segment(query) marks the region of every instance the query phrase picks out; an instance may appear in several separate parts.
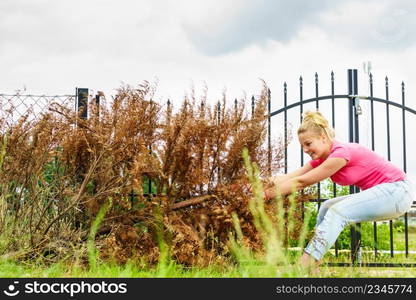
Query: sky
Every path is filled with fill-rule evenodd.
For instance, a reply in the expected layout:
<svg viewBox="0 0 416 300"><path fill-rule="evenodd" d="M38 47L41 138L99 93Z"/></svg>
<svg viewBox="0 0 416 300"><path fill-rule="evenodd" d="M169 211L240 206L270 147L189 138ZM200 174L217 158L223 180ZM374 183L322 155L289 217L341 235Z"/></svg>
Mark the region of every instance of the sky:
<svg viewBox="0 0 416 300"><path fill-rule="evenodd" d="M359 75L359 94L368 95L368 78L363 67L363 62L371 62L376 97L385 98L384 81L388 75L390 86L390 99L401 101L400 83L405 82L407 103L415 110L416 56L416 4L410 0L349 1L345 0L295 0L291 1L273 0L175 0L70 0L0 0L0 94L12 94L17 91L28 94L73 94L76 86L90 88L91 94L102 90L109 99L122 84L136 86L146 80L157 85L155 99L164 103L169 98L177 107L193 88L197 97L201 97L206 88L208 100L213 103L221 99L224 92L229 100L260 94L263 79L272 91L272 110L281 108L283 84L288 83L288 103L297 101L299 94L298 80L301 75L304 81L304 98L314 97L315 72L319 74L320 95L328 94L330 86L330 71L335 73L335 94L347 94L347 69L356 68ZM368 116L368 106L363 104L363 120ZM363 122L364 134L368 134L368 123ZM384 141L379 148L386 148ZM414 138L408 143L416 144Z"/></svg>

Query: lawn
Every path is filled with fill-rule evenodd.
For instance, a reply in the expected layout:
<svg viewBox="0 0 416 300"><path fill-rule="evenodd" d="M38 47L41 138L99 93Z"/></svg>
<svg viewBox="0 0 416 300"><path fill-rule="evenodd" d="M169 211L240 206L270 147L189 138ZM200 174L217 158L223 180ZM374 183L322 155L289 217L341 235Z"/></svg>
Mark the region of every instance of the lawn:
<svg viewBox="0 0 416 300"><path fill-rule="evenodd" d="M349 278L372 277L405 277L416 278L416 268L393 267L389 268L383 267L329 267L323 263L318 274L310 275L293 264L282 266L276 266L260 262L255 260L240 264L227 263L221 265L217 264L213 264L206 267L192 267L190 268L170 262L152 267L144 266L133 262L129 262L124 265L120 265L109 263L97 263L94 268L89 268L76 264L72 264L64 261L47 266L42 263L34 263L26 264L8 260L0 260L0 277L5 278L14 278L18 277L27 278L115 278L226 278L271 278L293 277L297 278L310 277L317 277L330 278L334 277ZM395 258L396 263L402 259ZM332 259L326 259L327 263Z"/></svg>

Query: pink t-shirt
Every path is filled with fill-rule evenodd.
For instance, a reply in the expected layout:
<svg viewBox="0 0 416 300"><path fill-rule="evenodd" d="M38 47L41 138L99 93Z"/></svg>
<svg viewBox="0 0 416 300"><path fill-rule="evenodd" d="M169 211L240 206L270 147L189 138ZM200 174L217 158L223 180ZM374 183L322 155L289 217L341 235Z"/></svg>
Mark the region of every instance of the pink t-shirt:
<svg viewBox="0 0 416 300"><path fill-rule="evenodd" d="M342 143L334 140L328 158L344 158L347 160L347 164L337 172L331 176L332 181L340 185L353 185L357 186L362 190L367 189L379 184L399 181L405 179L405 173L388 161L376 153L357 143ZM315 168L325 161L321 159L310 160L311 167Z"/></svg>

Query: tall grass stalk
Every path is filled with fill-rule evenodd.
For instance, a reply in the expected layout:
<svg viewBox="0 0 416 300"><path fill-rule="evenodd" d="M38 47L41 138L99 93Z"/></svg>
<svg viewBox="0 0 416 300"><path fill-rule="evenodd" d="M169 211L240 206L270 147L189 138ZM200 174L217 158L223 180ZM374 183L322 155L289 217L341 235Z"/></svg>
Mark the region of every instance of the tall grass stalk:
<svg viewBox="0 0 416 300"><path fill-rule="evenodd" d="M233 255L240 264L251 264L249 263L255 260L255 259L252 252L244 243L244 238L240 222L236 213L234 212L233 211L232 216L233 223L236 233L237 237L236 238L233 236L231 232L230 233L229 237L230 249Z"/></svg>
<svg viewBox="0 0 416 300"><path fill-rule="evenodd" d="M170 251L169 246L165 239L164 234L164 230L163 217L162 213L159 208L160 207L155 207L154 211L153 211L155 219L155 225L157 240L159 247L159 258L158 263L156 269L157 277L169 277L169 274L173 274L175 265L170 256Z"/></svg>
<svg viewBox="0 0 416 300"><path fill-rule="evenodd" d="M291 221L294 219L296 204L296 198L295 200L296 192L294 188L293 187L292 192L288 197L288 203L289 201L287 216L288 223L287 224L287 233L286 240L287 238L287 243L289 243L289 240L294 230L295 226L295 222Z"/></svg>
<svg viewBox="0 0 416 300"><path fill-rule="evenodd" d="M0 232L2 232L4 227L5 227L5 218L7 206L6 203L6 196L7 192L3 184L0 184ZM2 176L3 172L3 167L4 159L6 155L7 139L7 135L4 135L0 150L0 176Z"/></svg>
<svg viewBox="0 0 416 300"><path fill-rule="evenodd" d="M111 206L112 204L112 198L109 198L107 202L104 203L101 207L98 213L91 226L87 244L88 257L89 265L91 270L96 270L97 268L98 252L95 246L94 240L98 229L107 212Z"/></svg>
<svg viewBox="0 0 416 300"><path fill-rule="evenodd" d="M287 214L285 214L284 200L278 190L275 200L276 208L276 219L275 223L266 211L264 203L264 191L262 183L259 176L260 172L256 164L252 163L247 150L243 150L243 156L248 178L252 187L253 196L249 203L249 208L253 218L253 222L261 238L264 248L264 253L254 253L242 244L243 239L243 235L239 221L236 215L233 215L233 221L235 229L237 235L237 239L230 237L230 245L233 253L242 270L241 271L243 276L252 276L257 277L261 274L268 274L268 276L287 276L291 277L300 275L302 271L293 260L293 255L285 248L295 229L295 223L296 195L294 190L288 198ZM302 223L297 244L300 248L304 246L310 215L307 213ZM257 271L253 270L253 266L257 266ZM258 266L261 266L262 270L258 270ZM296 260L299 254L295 255Z"/></svg>
<svg viewBox="0 0 416 300"><path fill-rule="evenodd" d="M2 168L4 161L5 155L6 157L7 140L7 135L4 135L0 150L0 172L2 172Z"/></svg>

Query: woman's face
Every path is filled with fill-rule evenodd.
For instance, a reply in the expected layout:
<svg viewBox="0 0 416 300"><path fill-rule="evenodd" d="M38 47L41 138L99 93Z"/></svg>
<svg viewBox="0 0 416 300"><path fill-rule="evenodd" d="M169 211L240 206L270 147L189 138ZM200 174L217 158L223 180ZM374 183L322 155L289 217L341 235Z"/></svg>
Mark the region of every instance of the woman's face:
<svg viewBox="0 0 416 300"><path fill-rule="evenodd" d="M299 141L304 152L310 156L313 160L320 159L326 159L330 152L331 147L331 143L328 138L324 135L317 135L308 131L298 134Z"/></svg>

